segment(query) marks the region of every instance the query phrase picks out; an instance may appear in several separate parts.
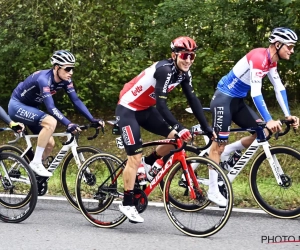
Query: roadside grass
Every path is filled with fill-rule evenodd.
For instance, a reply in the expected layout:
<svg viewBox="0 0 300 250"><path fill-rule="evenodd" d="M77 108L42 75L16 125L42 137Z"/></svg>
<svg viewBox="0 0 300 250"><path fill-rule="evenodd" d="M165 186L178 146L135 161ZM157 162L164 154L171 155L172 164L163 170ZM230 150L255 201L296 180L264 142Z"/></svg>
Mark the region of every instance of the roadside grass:
<svg viewBox="0 0 300 250"><path fill-rule="evenodd" d="M119 136L111 134L112 127L106 123L105 134L100 133L96 139L91 141L87 140L87 137L94 134L94 130L90 129L82 132L79 141L79 145L93 146L101 149L102 151L111 153L123 159L126 157L125 151L116 147L115 139ZM236 207L258 207L251 193L249 186L249 170L253 161L250 161L233 183L234 197L234 203ZM269 141L271 145L284 145L292 147L299 150L300 148L300 141L296 132L290 131L288 134L276 140L273 138ZM60 175L60 167L54 171L54 176L48 181L48 195L62 195L63 193L61 186ZM182 110L181 115L175 113L176 118L180 117L179 121L187 127L190 127L198 123L192 114L189 114ZM163 138L152 134L142 129L141 133L144 142ZM149 200L152 201L161 201L163 197L158 186L155 191L150 195ZM14 139L12 132L1 132L0 137L3 144L7 144L8 141ZM283 114L281 110L275 109L271 109L270 111L273 116L273 119L283 119ZM246 133L232 133L230 136L230 142L233 142L247 135ZM61 143L67 138L55 138L56 146L52 155L58 152L62 145ZM71 120L80 124L85 124L87 121L75 115ZM291 110L293 115L300 116L300 108L296 107ZM22 139L14 145L25 148L25 143ZM199 137L195 139L195 144L199 145L203 144L203 139ZM292 198L289 202L296 205L296 202L299 206L300 200ZM64 126L58 125L56 132L64 131ZM154 150L154 147L144 150L144 155ZM107 115L105 120L113 120L113 115ZM75 182L75 175L70 178L70 182ZM36 140L32 140L34 150L36 146ZM298 182L300 178L300 173L296 173ZM0 127L6 127L4 123L0 123ZM294 184L299 186L299 182ZM280 203L280 199L275 201ZM210 116L206 116L210 120ZM274 198L270 197L270 201ZM299 187L299 194L300 192L300 185Z"/></svg>

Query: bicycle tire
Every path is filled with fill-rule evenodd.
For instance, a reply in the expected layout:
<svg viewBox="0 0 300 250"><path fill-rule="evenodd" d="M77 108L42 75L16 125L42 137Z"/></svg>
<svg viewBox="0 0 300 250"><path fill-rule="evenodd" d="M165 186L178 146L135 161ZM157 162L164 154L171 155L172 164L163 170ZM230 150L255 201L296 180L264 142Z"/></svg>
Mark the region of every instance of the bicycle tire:
<svg viewBox="0 0 300 250"><path fill-rule="evenodd" d="M66 156L61 168L61 183L62 189L68 201L75 209L79 210L75 194L75 187L76 177L79 169L75 162L71 163L71 162L74 158L72 151L70 151L67 156ZM79 158L79 159L82 163L88 158L93 155L101 152L101 150L95 147L85 146L80 146L76 148ZM69 181L71 177L72 181Z"/></svg>
<svg viewBox="0 0 300 250"><path fill-rule="evenodd" d="M76 197L80 210L86 219L92 224L98 227L105 228L112 228L117 226L124 222L128 218L120 212L118 206L123 199L123 182L120 174L118 175L114 174L114 169L120 166L123 167L123 162L117 157L111 154L105 153L99 153L86 160L82 165L78 173L76 181ZM94 174L96 183L94 185L90 185L84 182L84 176L88 169ZM99 211L96 213L88 211Z"/></svg>
<svg viewBox="0 0 300 250"><path fill-rule="evenodd" d="M0 219L5 222L12 223L18 223L25 220L31 215L35 208L37 202L37 198L38 194L36 178L34 173L24 159L13 153L9 152L1 152L0 155L1 166L0 168L1 176L2 180L0 186ZM25 194L25 190L28 191Z"/></svg>
<svg viewBox="0 0 300 250"><path fill-rule="evenodd" d="M0 148L0 152L12 152L19 156L21 156L24 152L25 151L21 148L17 146L11 145L1 145ZM23 157L23 158L27 163L31 163L30 162L32 159L29 158L27 154L26 153Z"/></svg>
<svg viewBox="0 0 300 250"><path fill-rule="evenodd" d="M281 165L287 181L285 187L278 185L268 161L264 162L266 158L265 152L263 151L255 158L251 167L249 176L250 188L252 194L255 200L263 211L274 217L289 219L300 217L300 209L299 188L300 182L299 169L298 165L300 160L300 153L298 150L285 146L275 146L270 148L271 154L276 155L276 159L281 163L285 163L287 165ZM275 195L275 190L277 187L279 191ZM266 201L266 198L271 201ZM294 173L294 176L290 175ZM272 179L269 177L272 176Z"/></svg>
<svg viewBox="0 0 300 250"><path fill-rule="evenodd" d="M173 165L167 176L165 183L163 194L164 206L169 219L178 230L187 235L195 237L208 237L220 231L228 221L232 211L233 201L233 193L231 184L227 176L219 166L219 165L207 158L197 156L185 158L188 164L196 162L203 165L201 172L208 174L208 165L213 169L218 172L218 174L224 183L226 191L227 205L225 208L218 208L218 206L212 206L205 209L197 210L193 211L188 209L184 211L181 209L177 209L169 199L171 191L173 197L174 197L173 192L176 193L178 189L178 182L181 178L182 170L181 162L178 162ZM181 198L187 202L190 202L201 207L203 204L210 203L207 198L205 187L199 184L200 189L194 189L197 195L197 199L190 199L190 195ZM208 226L209 222L212 222L212 225ZM184 219L186 216L191 218ZM215 219L217 216L221 218ZM211 218L207 219L208 215ZM194 226L196 228L190 228ZM180 197L180 192L178 194Z"/></svg>

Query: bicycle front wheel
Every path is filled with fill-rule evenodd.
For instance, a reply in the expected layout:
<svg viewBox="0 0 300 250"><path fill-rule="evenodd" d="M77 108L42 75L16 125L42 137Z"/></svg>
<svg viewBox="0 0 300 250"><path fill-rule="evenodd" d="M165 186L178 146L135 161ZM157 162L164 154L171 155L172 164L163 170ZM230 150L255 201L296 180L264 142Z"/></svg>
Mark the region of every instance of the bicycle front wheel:
<svg viewBox="0 0 300 250"><path fill-rule="evenodd" d="M36 205L37 201L37 184L36 180L35 175L32 170L26 162L20 157L12 153L8 152L2 152L0 155L0 176L1 180L0 189L0 219L5 222L16 223L23 221L29 217L33 211Z"/></svg>
<svg viewBox="0 0 300 250"><path fill-rule="evenodd" d="M78 210L79 210L79 208L76 200L75 191L75 187L76 177L78 173L80 166L77 165L75 161L74 156L72 152L69 152L65 159L65 160L62 165L61 172L61 181L62 189L67 199L72 206ZM94 147L84 146L80 146L76 149L78 156L78 158L80 162L80 165L87 159L92 156L96 154L101 152L100 149Z"/></svg>
<svg viewBox="0 0 300 250"><path fill-rule="evenodd" d="M117 157L113 155L105 153L99 153L86 160L82 165L78 173L76 181L76 198L80 209L85 218L91 223L97 227L108 228L116 227L125 221L127 217L119 211L119 206L123 199L123 190L122 167L124 167L122 161ZM114 173L114 169L116 169L117 173Z"/></svg>
<svg viewBox="0 0 300 250"><path fill-rule="evenodd" d="M280 177L283 183L279 186L268 161L263 150L254 160L251 168L249 177L250 183L250 188L254 198L260 207L267 213L278 218L289 218L287 219L295 218L300 216L300 198L299 194L300 186L300 169L299 164L300 156L300 152L292 148L284 146L275 146L270 148L270 150L276 166L280 166L279 169L281 169Z"/></svg>
<svg viewBox="0 0 300 250"><path fill-rule="evenodd" d="M188 190L188 187L184 187L185 191L183 193L183 187L179 185L183 172L182 163L177 161L170 171L166 179L163 193L165 209L170 220L176 228L185 234L196 237L207 237L216 233L224 227L230 216L233 204L233 196L232 187L230 182L226 175L219 166L213 161L207 158L197 156L185 158L188 165L189 164L198 163L197 171L198 177L208 180L208 175L209 167L217 172L219 176L219 180L223 185L224 195L227 200L227 204L225 208L220 208L211 204L207 197L207 193L208 185L205 183L200 183L197 185L193 185L194 192L196 193L196 198L192 199ZM188 208L184 209L181 205L180 209L171 202L175 199ZM172 201L169 197L173 197Z"/></svg>

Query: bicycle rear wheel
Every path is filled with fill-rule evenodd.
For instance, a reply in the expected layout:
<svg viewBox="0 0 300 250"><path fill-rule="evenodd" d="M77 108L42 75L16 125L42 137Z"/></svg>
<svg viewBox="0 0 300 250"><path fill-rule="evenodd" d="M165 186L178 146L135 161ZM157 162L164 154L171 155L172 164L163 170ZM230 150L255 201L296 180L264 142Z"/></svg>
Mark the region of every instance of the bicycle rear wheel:
<svg viewBox="0 0 300 250"><path fill-rule="evenodd" d="M72 206L78 210L79 210L75 194L75 189L76 177L78 173L79 169L80 166L77 166L72 152L69 152L64 161L61 168L61 181L62 189L67 199ZM76 148L78 156L78 157L81 163L82 164L85 160L94 155L101 152L100 149L94 147L86 146L80 146Z"/></svg>
<svg viewBox="0 0 300 250"><path fill-rule="evenodd" d="M207 192L208 186L200 183L198 188L194 185L194 190L197 196L196 199L192 199L187 188L187 193L182 191L182 187L178 185L182 177L183 170L180 162L175 163L175 164L170 171L166 179L163 193L165 209L170 220L176 228L185 234L196 237L207 237L216 233L224 227L230 216L233 204L233 193L231 184L226 175L216 163L209 159L202 157L197 156L186 158L187 164L197 163L198 165L197 172L199 176L207 178L208 172L208 166L216 171L219 175L220 179L223 183L225 192L225 198L228 200L226 208L220 208L211 204L207 197ZM186 209L175 207L170 198L171 196L182 204L186 205ZM191 209L192 206L195 209Z"/></svg>
<svg viewBox="0 0 300 250"><path fill-rule="evenodd" d="M17 223L23 221L29 217L33 211L36 205L37 201L37 184L35 176L33 172L25 160L18 156L12 153L8 152L2 152L0 155L0 176L1 180L0 189L0 219L5 222Z"/></svg>
<svg viewBox="0 0 300 250"><path fill-rule="evenodd" d="M295 218L300 216L300 198L299 194L300 186L300 173L299 168L300 152L292 148L284 146L276 146L269 148L273 157L279 164L283 172L280 177L284 184L280 185L279 186L264 152L261 152L254 161L251 168L249 177L250 183L250 188L253 196L258 204L264 211L273 216L279 218L289 218L287 219Z"/></svg>
<svg viewBox="0 0 300 250"><path fill-rule="evenodd" d="M125 221L127 217L122 214L119 210L119 205L123 199L123 182L121 172L123 165L122 161L120 159L113 155L105 153L99 153L86 160L82 165L78 173L76 181L76 197L80 210L84 216L89 222L98 227L109 228L116 227ZM118 169L115 175L114 173L114 169ZM89 177L93 175L93 179Z"/></svg>

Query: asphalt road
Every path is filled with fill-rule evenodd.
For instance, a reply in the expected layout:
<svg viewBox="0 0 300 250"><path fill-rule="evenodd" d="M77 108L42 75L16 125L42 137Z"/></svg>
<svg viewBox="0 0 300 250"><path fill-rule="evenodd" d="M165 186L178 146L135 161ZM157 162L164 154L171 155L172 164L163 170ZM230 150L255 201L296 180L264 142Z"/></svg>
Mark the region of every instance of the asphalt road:
<svg viewBox="0 0 300 250"><path fill-rule="evenodd" d="M141 224L132 224L126 221L121 225L113 229L105 229L99 228L89 223L80 212L76 210L65 200L57 200L39 199L36 209L30 217L22 223L16 224L8 224L0 221L0 250L20 249L29 250L41 249L66 250L71 249L94 250L108 250L112 249L117 250L128 250L159 249L168 250L187 249L191 250L196 249L210 249L227 250L237 249L241 250L246 249L264 249L300 249L300 219L286 220L273 218L263 213L259 210L250 211L245 209L240 212L234 211L229 221L221 231L211 237L205 238L196 238L187 236L178 231L169 220L165 212L163 207L149 206L143 214L145 222ZM284 240L294 241L296 242L283 242Z"/></svg>

